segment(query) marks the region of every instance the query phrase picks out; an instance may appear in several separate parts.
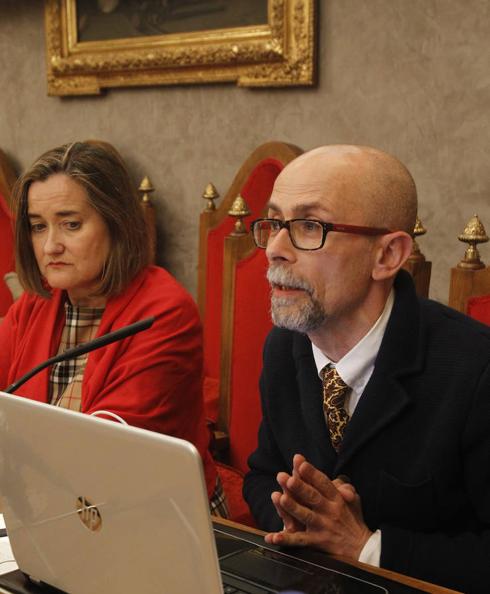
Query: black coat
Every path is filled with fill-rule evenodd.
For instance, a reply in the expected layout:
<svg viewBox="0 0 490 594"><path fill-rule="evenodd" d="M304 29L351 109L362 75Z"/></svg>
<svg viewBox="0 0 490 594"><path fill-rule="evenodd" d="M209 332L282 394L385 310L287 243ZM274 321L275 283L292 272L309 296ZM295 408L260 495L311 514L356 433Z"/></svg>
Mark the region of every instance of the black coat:
<svg viewBox="0 0 490 594"><path fill-rule="evenodd" d="M266 339L261 386L263 415L258 447L249 460L251 470L245 480L244 495L259 526L268 531L278 531L283 526L270 501L270 493L278 488L275 478L278 471L291 471L293 454L300 453L331 478L343 473L348 476L360 495L366 524L373 530L380 528L382 532L381 566L392 570L468 592L488 592L490 581L490 329L436 302L418 299L409 275L402 271L395 281L395 304L375 364L374 371L346 429L340 452L336 454L330 443L322 408L322 390L308 337L298 333L274 328Z"/></svg>

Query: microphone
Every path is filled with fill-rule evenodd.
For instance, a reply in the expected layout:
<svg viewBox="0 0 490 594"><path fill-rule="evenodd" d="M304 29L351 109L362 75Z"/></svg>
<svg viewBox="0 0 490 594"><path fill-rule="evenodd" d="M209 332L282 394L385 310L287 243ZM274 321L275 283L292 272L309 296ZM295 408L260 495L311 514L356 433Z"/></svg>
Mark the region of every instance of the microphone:
<svg viewBox="0 0 490 594"><path fill-rule="evenodd" d="M151 327L155 320L155 317L150 317L119 329L67 350L49 359L35 367L26 374L5 389L4 393L12 393L32 377L50 365L69 359L74 358L135 334L147 329Z"/></svg>

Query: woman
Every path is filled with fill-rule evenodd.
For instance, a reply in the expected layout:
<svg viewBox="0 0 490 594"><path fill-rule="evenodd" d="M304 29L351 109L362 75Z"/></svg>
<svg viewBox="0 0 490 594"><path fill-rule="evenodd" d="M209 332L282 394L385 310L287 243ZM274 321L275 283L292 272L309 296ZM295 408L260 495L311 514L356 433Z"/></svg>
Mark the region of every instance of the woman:
<svg viewBox="0 0 490 594"><path fill-rule="evenodd" d="M226 506L221 507L222 493L213 462L208 450L208 433L204 420L202 398L202 354L201 331L197 310L191 297L164 269L148 265L148 241L142 210L121 157L111 146L101 142L90 141L58 147L43 154L18 181L12 194L16 222L15 237L18 274L26 292L10 309L0 327L0 387L6 387L39 363L64 350L150 316L157 318L150 329L70 361L59 363L33 377L18 389L16 394L88 414L95 414L151 430L176 436L193 442L202 456L211 510L220 515L226 515Z"/></svg>

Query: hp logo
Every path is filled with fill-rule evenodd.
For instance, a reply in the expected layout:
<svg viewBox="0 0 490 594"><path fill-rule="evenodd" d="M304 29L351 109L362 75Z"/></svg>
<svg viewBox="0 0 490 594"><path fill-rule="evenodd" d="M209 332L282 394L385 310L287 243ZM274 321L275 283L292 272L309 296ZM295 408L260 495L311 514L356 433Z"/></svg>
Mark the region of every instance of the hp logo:
<svg viewBox="0 0 490 594"><path fill-rule="evenodd" d="M77 498L77 505L76 510L82 522L86 528L94 532L99 531L102 525L102 519L99 511L96 506L91 503L86 497L81 496Z"/></svg>

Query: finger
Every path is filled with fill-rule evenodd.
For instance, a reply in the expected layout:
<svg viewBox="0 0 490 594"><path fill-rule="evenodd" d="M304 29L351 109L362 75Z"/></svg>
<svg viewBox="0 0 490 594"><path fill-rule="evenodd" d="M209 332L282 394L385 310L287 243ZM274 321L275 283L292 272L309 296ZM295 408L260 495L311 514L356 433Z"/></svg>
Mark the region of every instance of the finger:
<svg viewBox="0 0 490 594"><path fill-rule="evenodd" d="M283 490L287 490L287 481L292 476L285 472L279 472L276 477L276 479L278 483Z"/></svg>
<svg viewBox="0 0 490 594"><path fill-rule="evenodd" d="M313 539L307 532L302 531L294 533L283 532L269 533L265 535L264 539L266 543L275 545L280 546L299 546L303 547L305 546L314 545Z"/></svg>
<svg viewBox="0 0 490 594"><path fill-rule="evenodd" d="M354 488L349 478L345 475L338 475L332 482L337 488L341 485L348 485Z"/></svg>
<svg viewBox="0 0 490 594"><path fill-rule="evenodd" d="M304 461L298 468L299 475L304 482L310 485L326 498L332 500L336 499L339 495L336 487L330 479L325 474L314 467L313 465L306 461Z"/></svg>
<svg viewBox="0 0 490 594"><path fill-rule="evenodd" d="M284 526L284 530L293 532L304 529L304 527L285 511L282 506L280 502L281 492L273 492L271 495L271 499L274 506L278 514L282 521Z"/></svg>
<svg viewBox="0 0 490 594"><path fill-rule="evenodd" d="M284 493L294 498L294 496L290 491L288 486L288 482L292 477L288 474L284 472L280 472L277 476L277 481L283 492ZM278 504L279 504L279 497L276 497L272 501ZM278 496L282 494L278 493Z"/></svg>
<svg viewBox="0 0 490 594"><path fill-rule="evenodd" d="M355 500L357 493L354 486L348 482L343 481L343 474L332 481L335 486L340 494L342 495L343 499L349 503L351 503Z"/></svg>
<svg viewBox="0 0 490 594"><path fill-rule="evenodd" d="M300 504L312 508L321 508L325 501L325 499L319 491L304 481L298 476L291 476L286 482L284 492L288 494Z"/></svg>
<svg viewBox="0 0 490 594"><path fill-rule="evenodd" d="M358 499L358 496L355 489L352 485L343 483L337 486L338 491L341 495L344 500L348 503L352 503Z"/></svg>
<svg viewBox="0 0 490 594"><path fill-rule="evenodd" d="M296 500L294 497L287 493L282 493L279 500L279 504L284 513L291 517L294 521L305 529L314 528L317 524L320 525L321 521L321 514L316 513L312 508Z"/></svg>
<svg viewBox="0 0 490 594"><path fill-rule="evenodd" d="M298 470L300 465L307 460L305 458L303 455L299 454L295 454L293 457L293 470L292 475L294 476L298 476L299 474Z"/></svg>
<svg viewBox="0 0 490 594"><path fill-rule="evenodd" d="M298 476L291 476L284 472L277 473L277 481L286 497L285 501L290 501L291 507L293 501L305 507L321 506L321 497L318 492L313 489L308 485ZM291 516L284 508L281 502L281 494L277 492L272 494L272 500L278 513L288 528L293 524L295 530L301 529L303 525L298 525L298 519ZM296 462L303 463L304 457L298 455L294 458L301 458Z"/></svg>
<svg viewBox="0 0 490 594"><path fill-rule="evenodd" d="M351 481L350 478L346 475L344 474L339 474L335 480L341 481L343 483L349 483L350 485Z"/></svg>
<svg viewBox="0 0 490 594"><path fill-rule="evenodd" d="M296 484L299 483L304 484L299 477L292 476L284 472L280 472L277 476L277 481L286 496L293 500L297 499L300 504L307 506L313 504L309 502L314 502L317 500L312 496L308 497L305 493L302 497L303 490ZM278 491L275 496L273 493L273 502L276 507L276 510L281 510L280 516L283 517L284 511L280 502L280 494ZM283 518L289 525L290 517L288 516L287 518ZM291 486L296 487L296 492L291 491ZM306 489L307 485L304 485L304 489ZM295 523L296 530L298 528Z"/></svg>

